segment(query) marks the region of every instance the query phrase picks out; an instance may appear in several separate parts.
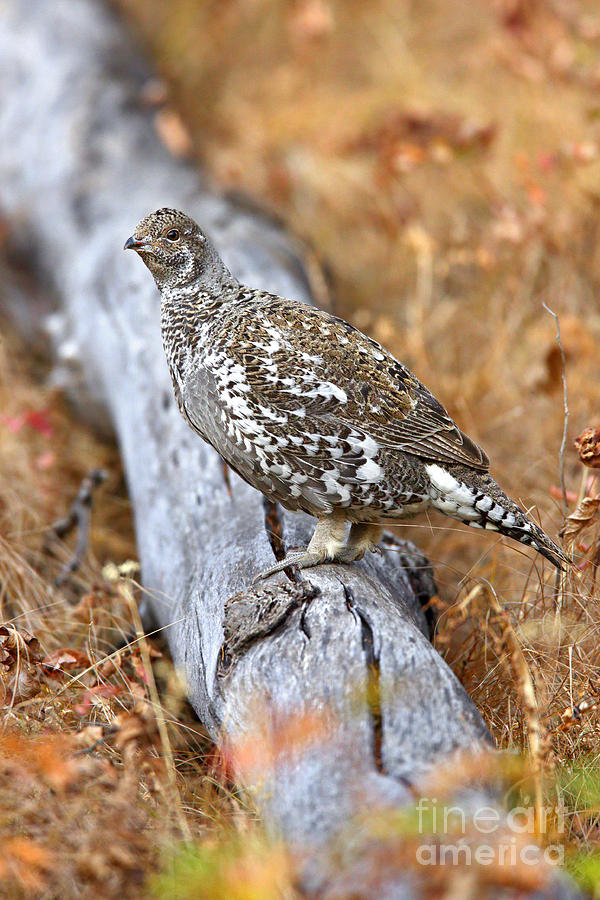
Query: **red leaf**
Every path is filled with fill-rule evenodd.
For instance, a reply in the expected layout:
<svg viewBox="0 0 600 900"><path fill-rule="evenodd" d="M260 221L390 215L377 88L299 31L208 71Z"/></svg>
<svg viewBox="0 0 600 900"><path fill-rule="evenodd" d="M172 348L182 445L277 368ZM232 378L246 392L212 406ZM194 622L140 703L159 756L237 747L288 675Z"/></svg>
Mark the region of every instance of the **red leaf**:
<svg viewBox="0 0 600 900"><path fill-rule="evenodd" d="M15 433L19 432L25 424L47 437L51 436L54 430L50 421L48 408L44 408L40 410L30 410L15 416L3 416L2 420L10 432Z"/></svg>
<svg viewBox="0 0 600 900"><path fill-rule="evenodd" d="M26 413L25 418L28 425L35 430L42 434L46 437L50 437L53 433L53 429L48 414L48 407L37 411L33 410Z"/></svg>
<svg viewBox="0 0 600 900"><path fill-rule="evenodd" d="M49 671L66 670L77 668L88 668L91 664L89 657L85 654L75 649L62 649L51 652L42 662L42 666Z"/></svg>

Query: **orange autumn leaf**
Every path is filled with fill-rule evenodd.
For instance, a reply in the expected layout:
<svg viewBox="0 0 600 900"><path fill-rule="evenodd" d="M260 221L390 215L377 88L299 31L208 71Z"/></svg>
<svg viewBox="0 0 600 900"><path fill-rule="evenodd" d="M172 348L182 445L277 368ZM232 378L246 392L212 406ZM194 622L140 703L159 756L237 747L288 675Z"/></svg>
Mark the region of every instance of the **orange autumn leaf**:
<svg viewBox="0 0 600 900"><path fill-rule="evenodd" d="M37 843L25 837L15 837L4 841L0 846L0 882L11 880L19 882L23 888L33 891L40 891L44 886L44 874L52 868L51 856L48 850Z"/></svg>

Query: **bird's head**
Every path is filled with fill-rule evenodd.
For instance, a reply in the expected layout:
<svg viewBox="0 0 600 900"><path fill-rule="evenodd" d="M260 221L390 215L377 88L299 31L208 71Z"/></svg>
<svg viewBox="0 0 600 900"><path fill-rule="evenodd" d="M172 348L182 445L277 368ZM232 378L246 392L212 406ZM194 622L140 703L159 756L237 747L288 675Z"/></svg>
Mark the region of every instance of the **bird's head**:
<svg viewBox="0 0 600 900"><path fill-rule="evenodd" d="M177 210L162 208L150 214L140 221L133 234L125 243L124 249L133 249L139 254L152 274L159 289L184 286L196 282L206 274L209 278L224 268L213 246L195 222L185 214Z"/></svg>

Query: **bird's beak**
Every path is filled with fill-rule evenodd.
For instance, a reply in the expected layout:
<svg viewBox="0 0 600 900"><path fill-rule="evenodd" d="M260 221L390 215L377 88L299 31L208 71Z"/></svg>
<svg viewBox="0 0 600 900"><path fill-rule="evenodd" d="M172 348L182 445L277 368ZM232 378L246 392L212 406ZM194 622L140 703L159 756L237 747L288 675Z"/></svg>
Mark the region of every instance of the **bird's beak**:
<svg viewBox="0 0 600 900"><path fill-rule="evenodd" d="M134 237L135 236L130 236L125 243L123 248L124 250L131 249L138 251L146 246L145 242Z"/></svg>

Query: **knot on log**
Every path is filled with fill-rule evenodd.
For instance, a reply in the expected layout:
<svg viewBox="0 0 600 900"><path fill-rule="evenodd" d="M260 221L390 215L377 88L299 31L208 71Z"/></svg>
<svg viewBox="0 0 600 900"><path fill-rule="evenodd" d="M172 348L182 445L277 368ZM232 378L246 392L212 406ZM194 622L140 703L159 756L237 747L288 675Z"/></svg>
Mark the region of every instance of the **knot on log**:
<svg viewBox="0 0 600 900"><path fill-rule="evenodd" d="M290 616L305 604L309 603L320 594L320 589L304 579L293 582L258 585L248 590L232 596L226 601L223 627L224 638L220 654L217 674L222 677L228 674L236 663L252 645L284 628ZM300 627L303 628L303 616L300 615Z"/></svg>

